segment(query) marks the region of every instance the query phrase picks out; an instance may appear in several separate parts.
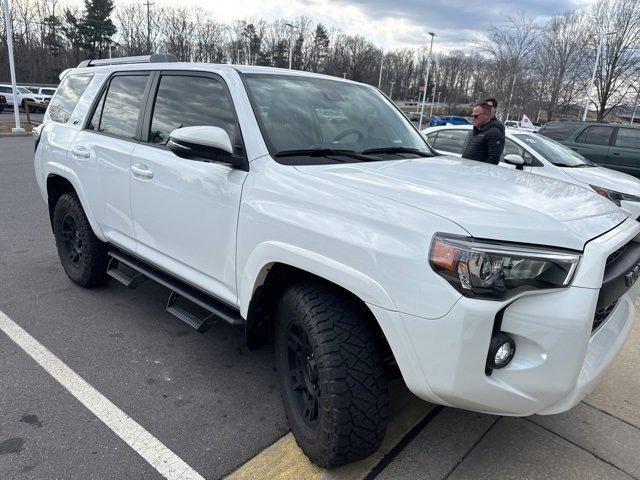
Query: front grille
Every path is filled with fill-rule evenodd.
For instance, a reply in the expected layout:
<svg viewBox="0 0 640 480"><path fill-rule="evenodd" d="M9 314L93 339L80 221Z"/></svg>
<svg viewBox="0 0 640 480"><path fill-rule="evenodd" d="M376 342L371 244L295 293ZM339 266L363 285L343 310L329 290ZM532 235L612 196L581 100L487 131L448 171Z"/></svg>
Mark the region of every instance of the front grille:
<svg viewBox="0 0 640 480"><path fill-rule="evenodd" d="M592 329L592 333L601 325L602 325L611 313L617 304L617 299L616 301L606 306L602 307L595 312Z"/></svg>
<svg viewBox="0 0 640 480"><path fill-rule="evenodd" d="M610 254L607 258L606 262L606 266L607 266L614 262L627 250L629 244L625 244L617 250Z"/></svg>

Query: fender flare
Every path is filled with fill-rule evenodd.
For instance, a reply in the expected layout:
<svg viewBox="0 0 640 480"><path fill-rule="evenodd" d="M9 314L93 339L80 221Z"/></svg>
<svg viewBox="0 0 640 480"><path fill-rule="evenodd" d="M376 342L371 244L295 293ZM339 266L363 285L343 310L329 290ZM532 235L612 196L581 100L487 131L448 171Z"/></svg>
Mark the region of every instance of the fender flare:
<svg viewBox="0 0 640 480"><path fill-rule="evenodd" d="M271 265L279 263L300 269L334 283L349 291L365 302L392 311L397 311L397 308L386 290L376 281L358 270L315 252L310 251L294 245L275 241L268 241L260 244L251 252L246 262L238 284L238 298L241 315L247 319L250 302L256 289L262 284Z"/></svg>
<svg viewBox="0 0 640 480"><path fill-rule="evenodd" d="M106 242L107 240L101 228L98 223L94 214L89 205L86 195L76 174L72 169L62 164L55 162L47 162L46 166L45 187L49 177L53 175L61 177L70 182L78 197L92 229L95 234L101 241Z"/></svg>

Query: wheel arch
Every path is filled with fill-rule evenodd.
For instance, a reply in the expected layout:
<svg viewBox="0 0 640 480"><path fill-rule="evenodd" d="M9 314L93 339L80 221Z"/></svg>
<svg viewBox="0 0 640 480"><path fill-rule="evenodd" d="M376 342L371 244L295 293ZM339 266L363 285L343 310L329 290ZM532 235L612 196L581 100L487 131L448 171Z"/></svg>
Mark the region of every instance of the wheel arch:
<svg viewBox="0 0 640 480"><path fill-rule="evenodd" d="M53 232L53 217L56 204L61 196L68 193L75 193L78 197L84 211L95 234L101 241L106 241L102 231L99 227L91 210L88 206L85 196L77 181L68 177L54 172L47 174L46 183L47 200L50 223Z"/></svg>

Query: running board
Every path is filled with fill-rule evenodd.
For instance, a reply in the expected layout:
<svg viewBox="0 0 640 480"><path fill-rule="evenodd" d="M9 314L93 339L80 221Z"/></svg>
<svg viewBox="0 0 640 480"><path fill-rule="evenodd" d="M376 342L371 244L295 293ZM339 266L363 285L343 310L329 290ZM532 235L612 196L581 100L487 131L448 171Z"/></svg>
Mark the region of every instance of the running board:
<svg viewBox="0 0 640 480"><path fill-rule="evenodd" d="M109 265L115 261L113 272L109 273L111 268L107 271L109 275L131 288L135 288L141 280L130 281L132 274L121 274L122 270L116 270L121 264L135 272L143 278L148 278L170 289L171 293L165 311L175 316L188 325L201 332L206 331L208 322L216 317L232 325L244 325L245 321L240 315L238 310L152 266L130 255L117 251L109 251L108 254L111 258Z"/></svg>

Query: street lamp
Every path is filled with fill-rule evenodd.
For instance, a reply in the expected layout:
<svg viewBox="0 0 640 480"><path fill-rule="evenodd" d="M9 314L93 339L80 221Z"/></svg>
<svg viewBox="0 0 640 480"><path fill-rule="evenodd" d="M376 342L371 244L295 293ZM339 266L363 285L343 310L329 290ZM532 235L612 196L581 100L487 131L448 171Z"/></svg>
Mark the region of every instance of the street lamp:
<svg viewBox="0 0 640 480"><path fill-rule="evenodd" d="M292 67L292 63L293 45L292 43L293 31L295 27L294 25L290 23L286 23L285 26L289 27L290 31L289 32L289 67L288 67L291 71Z"/></svg>
<svg viewBox="0 0 640 480"><path fill-rule="evenodd" d="M379 78L378 85L378 89L382 88L381 87L382 78L384 61L384 50L382 53L380 67Z"/></svg>
<svg viewBox="0 0 640 480"><path fill-rule="evenodd" d="M588 88L586 101L582 118L582 121L585 121L587 116L588 107L591 100L593 86L595 81L595 78L598 67L599 62L602 48L603 37L611 35L617 32L608 32L603 35L599 35L597 47L597 52L594 66L590 83Z"/></svg>
<svg viewBox="0 0 640 480"><path fill-rule="evenodd" d="M419 122L419 126L418 130L421 130L422 122L424 111L424 107L426 100L426 96L431 65L432 55L433 40L436 34L432 32L427 32L431 37L430 46L427 63L427 70L426 75L425 86L424 90L420 116Z"/></svg>

